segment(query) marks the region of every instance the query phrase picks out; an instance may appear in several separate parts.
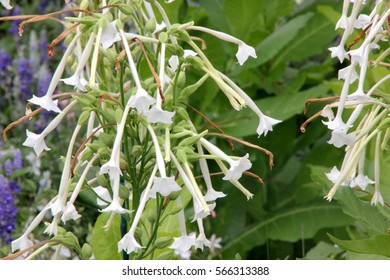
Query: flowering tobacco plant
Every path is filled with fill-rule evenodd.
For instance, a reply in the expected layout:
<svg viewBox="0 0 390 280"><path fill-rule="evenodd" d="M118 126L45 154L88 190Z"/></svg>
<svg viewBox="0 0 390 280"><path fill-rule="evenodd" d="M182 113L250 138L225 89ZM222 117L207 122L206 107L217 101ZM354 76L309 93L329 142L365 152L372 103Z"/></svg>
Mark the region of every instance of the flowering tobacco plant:
<svg viewBox="0 0 390 280"><path fill-rule="evenodd" d="M388 1L376 1L371 7L365 7L367 1L357 0L353 1L344 0L342 14L336 25L336 29L344 30L338 45L329 49L333 58L337 58L341 63L346 62L347 66L339 71L338 78L344 81L340 95L334 98L335 102L326 105L315 117L322 115L327 120L323 122L331 132L331 139L327 142L338 148L344 148L345 152L344 159L340 167L334 166L330 172L325 175L334 185L325 198L330 201L340 186L348 186L352 188L359 188L365 192L366 188L371 194L371 205L385 204L380 189L380 164L383 150L387 149L390 134L389 121L389 105L387 97L388 93L384 85L390 78L389 74L381 74L372 83L368 76L378 68L390 66L386 61L389 51L388 46L390 5ZM374 145L374 156L373 177L368 176L370 168L367 164L367 156L370 145ZM374 185L373 194L367 186ZM363 9L371 11L367 14L362 13ZM336 116L332 111L336 107ZM303 131L307 123L302 126ZM325 101L322 99L314 101Z"/></svg>
<svg viewBox="0 0 390 280"><path fill-rule="evenodd" d="M254 48L233 36L197 25L193 22L172 24L159 1L133 0L92 1L82 0L72 4L70 10L39 16L26 16L19 28L19 34L23 36L24 29L33 22L51 19L60 14L74 13L63 22L66 29L49 47L49 54L53 57L55 45L64 39L66 49L51 79L45 94L41 95L33 94L28 101L36 109L27 113L27 119L42 110L56 112L56 117L40 132L26 130L26 138L23 145L34 149L36 154L50 153L50 148L45 141L67 115L76 112L77 120L63 161L64 165L57 194L28 225L22 236L12 242L12 250L26 252L35 247L29 235L48 217L52 217L44 232L54 238L32 254L31 258L52 244L60 243L77 251L81 258L101 257L98 247L104 234L92 236L92 252L89 244L80 245L76 237L59 226L79 219L84 214L77 207L77 199L86 196L101 213L95 226L94 232L112 231L121 232L115 250L122 253L124 258L140 259L149 258L169 258L173 252L177 257L188 259L194 249L220 248L219 242L214 244L206 236L203 221L212 213L218 199L226 195L214 189L208 164L212 161L220 168L223 179L237 187L249 200L253 196L239 181L243 175L257 176L248 171L252 166L248 154L241 156L228 155L213 142L208 131L199 131L191 119L188 107L203 116L211 125L216 126L201 113L186 103L192 94L205 95L199 88L208 78L215 82L236 111L248 107L259 117L258 136L266 135L278 121L263 114L250 97L228 77L216 69L203 51L204 41L200 47L193 33L202 32L237 46L236 61L242 66L250 57L257 58ZM203 77L193 84L189 84L186 78L194 71L202 73ZM70 86L70 92L55 93L59 85ZM197 232L188 232L187 220L197 225ZM248 144L249 143L220 132L218 136ZM268 154L272 166L272 153L255 146Z"/></svg>

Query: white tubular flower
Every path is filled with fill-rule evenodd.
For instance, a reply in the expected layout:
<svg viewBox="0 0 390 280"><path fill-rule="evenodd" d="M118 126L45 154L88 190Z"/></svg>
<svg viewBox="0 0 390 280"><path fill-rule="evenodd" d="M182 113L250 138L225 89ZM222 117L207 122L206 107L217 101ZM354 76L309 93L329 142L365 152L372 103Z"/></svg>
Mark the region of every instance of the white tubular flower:
<svg viewBox="0 0 390 280"><path fill-rule="evenodd" d="M49 151L50 149L46 144L44 138L46 135L42 134L44 133L38 134L34 134L36 133L30 132L27 128L26 131L27 138L23 144L23 146L29 147L33 148L37 156L39 156L44 150Z"/></svg>
<svg viewBox="0 0 390 280"><path fill-rule="evenodd" d="M85 85L86 86L88 82L86 81L84 77L83 70L88 61L89 58L92 50L93 43L95 38L95 34L93 33L92 33L86 45L76 69L74 74L70 77L69 78L61 79L65 84L74 86L80 90L81 91L86 91Z"/></svg>
<svg viewBox="0 0 390 280"><path fill-rule="evenodd" d="M156 106L149 110L144 113L150 123L157 123L172 124L172 117L174 116L175 112L171 112L163 110L162 109L162 101L159 90L158 88L156 91ZM166 45L162 43L161 48L159 63L159 67L160 89L163 94L165 81L164 82L165 74L165 55Z"/></svg>
<svg viewBox="0 0 390 280"><path fill-rule="evenodd" d="M199 235L195 241L195 248L203 250L204 246L209 247L211 246L211 242L206 238L203 225L203 220L201 219L197 219L197 222L199 231Z"/></svg>
<svg viewBox="0 0 390 280"><path fill-rule="evenodd" d="M111 185L113 193L113 198L111 202L107 207L100 211L103 212L113 212L121 214L129 213L132 212L128 210L123 208L120 203L119 191L120 185L120 177L118 173L114 178L111 178L111 175L110 177Z"/></svg>
<svg viewBox="0 0 390 280"><path fill-rule="evenodd" d="M338 79L341 80L345 80L349 77L349 83L351 84L359 78L359 76L354 66L352 72L348 77L349 74L348 74L352 65L350 65L346 67L339 70L338 73Z"/></svg>
<svg viewBox="0 0 390 280"><path fill-rule="evenodd" d="M175 254L179 255L182 259L189 259L191 253L190 251L191 247L195 246L196 242L196 236L195 232L193 232L188 235L186 234L176 238L175 236L173 244L168 248L174 249Z"/></svg>
<svg viewBox="0 0 390 280"><path fill-rule="evenodd" d="M342 29L346 29L347 27L347 19L346 15L342 15L336 24L335 30L336 28L336 30L341 28Z"/></svg>
<svg viewBox="0 0 390 280"><path fill-rule="evenodd" d="M12 241L12 252L19 250L21 251L30 247L33 246L33 242L30 240L26 234L24 234L17 239Z"/></svg>
<svg viewBox="0 0 390 280"><path fill-rule="evenodd" d="M331 47L327 49L331 52L331 57L333 58L337 57L339 60L341 64L347 56L347 54L343 45L339 45L335 47Z"/></svg>
<svg viewBox="0 0 390 280"><path fill-rule="evenodd" d="M97 204L100 206L107 206L107 203L104 201L111 202L112 200L112 199L110 195L108 190L105 188L101 186L97 186L97 187L92 188L95 193L99 196L96 200Z"/></svg>
<svg viewBox="0 0 390 280"><path fill-rule="evenodd" d="M156 26L154 32L153 30L153 34L155 34L161 31L165 28L166 28L166 24L162 21L159 25L159 23L156 23Z"/></svg>
<svg viewBox="0 0 390 280"><path fill-rule="evenodd" d="M167 196L172 192L180 191L181 189L174 179L174 176L162 178L154 176L153 187L150 192L149 195L150 198L156 198L156 194L157 192L166 197Z"/></svg>
<svg viewBox="0 0 390 280"><path fill-rule="evenodd" d="M116 20L113 21L108 23L103 29L101 37L101 42L100 42L104 50L106 50L110 47L116 42L117 42L121 40L120 33L117 31L116 26Z"/></svg>
<svg viewBox="0 0 390 280"><path fill-rule="evenodd" d="M260 120L258 128L256 130L257 134L260 136L264 134L264 136L266 136L268 132L273 130L273 125L275 125L281 122L281 121L267 116L263 114L259 115Z"/></svg>
<svg viewBox="0 0 390 280"><path fill-rule="evenodd" d="M41 222L50 208L50 203L53 201L50 201L41 211L32 221L29 225L25 231L22 236L17 239L12 241L11 245L12 249L12 253L18 250L23 250L28 248L32 246L33 242L32 241L28 239L28 237L32 232Z"/></svg>
<svg viewBox="0 0 390 280"><path fill-rule="evenodd" d="M57 68L54 73L45 96L41 97L38 97L34 95L32 96L34 97L28 100L31 103L38 105L46 110L60 113L62 111L57 107L58 102L57 100L53 101L52 96L64 71L66 64L67 59L73 50L76 43L81 35L81 33L77 33L69 45L62 58Z"/></svg>
<svg viewBox="0 0 390 280"><path fill-rule="evenodd" d="M61 217L61 220L65 223L69 220L76 220L80 218L81 216L77 211L73 203L68 201Z"/></svg>
<svg viewBox="0 0 390 280"><path fill-rule="evenodd" d="M69 111L77 102L78 101L74 101L68 105L62 112L53 119L50 123L42 132L43 133L37 134L33 133L28 130L26 130L26 132L27 138L23 144L25 146L34 148L35 153L36 153L38 157L42 152L44 150L48 151L51 148L48 148L44 140L44 139L49 133L55 129L62 120L63 118Z"/></svg>
<svg viewBox="0 0 390 280"><path fill-rule="evenodd" d="M273 125L275 125L281 122L280 120L274 119L263 114L261 111L251 98L239 87L229 78L227 76L220 72L218 72L219 76L230 86L231 86L238 95L244 100L247 105L259 118L259 125L256 131L257 132L259 137L264 134L264 136L266 136L268 132L273 130Z"/></svg>
<svg viewBox="0 0 390 280"><path fill-rule="evenodd" d="M225 33L217 31L203 27L197 26L189 26L188 29L201 31L204 32L208 33L222 40L237 44L239 49L238 50L236 54L236 57L240 65L243 65L245 62L249 57L257 58L256 52L254 48L248 45L241 40L234 37Z"/></svg>
<svg viewBox="0 0 390 280"><path fill-rule="evenodd" d="M118 252L125 251L129 254L133 252L137 253L138 249L145 248L139 244L135 239L133 234L131 234L127 233L118 243Z"/></svg>
<svg viewBox="0 0 390 280"><path fill-rule="evenodd" d="M13 8L10 4L10 0L0 0L0 2L3 6L4 8L8 9L8 10Z"/></svg>
<svg viewBox="0 0 390 280"><path fill-rule="evenodd" d="M151 105L153 105L156 101L153 97L148 94L142 87L138 87L137 90L136 94L129 100L128 105L130 108L134 108L139 112L141 113L147 111Z"/></svg>
<svg viewBox="0 0 390 280"><path fill-rule="evenodd" d="M249 158L249 154L247 154L243 157L238 160L233 160L221 150L216 146L205 139L202 137L199 141L210 153L215 155L221 159L229 163L230 167L227 173L223 179L226 180L236 180L240 179L243 173L244 172L252 167L252 166L251 162L247 159Z"/></svg>
<svg viewBox="0 0 390 280"><path fill-rule="evenodd" d="M200 157L199 160L200 167L207 189L206 196L205 194L204 198L206 202L210 201L214 201L219 198L225 197L226 195L222 192L215 191L212 185L211 179L207 162L205 158ZM203 149L200 142L197 142L197 149L200 156L204 155Z"/></svg>
<svg viewBox="0 0 390 280"><path fill-rule="evenodd" d="M133 252L137 252L139 248L144 248L135 240L134 235L137 226L139 222L141 216L144 210L146 204L149 197L149 193L151 189L153 182L153 178L155 177L157 170L157 165L156 165L153 170L150 177L147 185L141 197L140 203L138 207L137 211L132 224L129 231L118 243L118 252L122 251L123 250L127 252L129 254Z"/></svg>
<svg viewBox="0 0 390 280"><path fill-rule="evenodd" d="M328 142L328 143L333 145L337 148L339 148L345 145L350 146L352 146L355 142L356 137L355 133L353 133L347 134L345 130L338 129L334 129L331 134L331 138Z"/></svg>
<svg viewBox="0 0 390 280"><path fill-rule="evenodd" d="M354 23L354 27L357 29L364 29L369 25L371 24L371 19L369 15L364 14L360 14L357 19Z"/></svg>
<svg viewBox="0 0 390 280"><path fill-rule="evenodd" d="M322 118L323 117L328 118L328 122L332 121L334 118L334 114L332 109L327 105L323 108L323 109L321 113Z"/></svg>
<svg viewBox="0 0 390 280"><path fill-rule="evenodd" d="M350 185L351 188L358 187L363 190L365 190L368 185L373 184L376 182L370 179L365 175L361 173L359 173L358 176L357 176L351 180Z"/></svg>
<svg viewBox="0 0 390 280"><path fill-rule="evenodd" d="M157 107L158 106L151 107L153 108L149 110L144 112L144 114L147 118L149 122L154 123L172 124L172 119L175 114L175 112L171 112L163 110L162 109Z"/></svg>
<svg viewBox="0 0 390 280"><path fill-rule="evenodd" d="M334 166L331 170L330 172L325 174L326 176L332 183L336 183L336 182L338 179L341 173L340 172L336 166Z"/></svg>
<svg viewBox="0 0 390 280"><path fill-rule="evenodd" d="M380 192L380 151L382 130L377 135L375 149L374 169L375 177L375 191L371 201L371 205L375 205L375 206L379 204L383 206L384 206L384 200Z"/></svg>
<svg viewBox="0 0 390 280"><path fill-rule="evenodd" d="M59 214L58 214L54 216L52 221L49 225L43 232L51 236L57 236L58 232L58 226L59 218Z"/></svg>
<svg viewBox="0 0 390 280"><path fill-rule="evenodd" d="M379 204L383 206L384 206L384 200L380 192L380 191L375 190L374 194L371 201L371 205L376 206Z"/></svg>
<svg viewBox="0 0 390 280"><path fill-rule="evenodd" d="M33 95L33 97L27 101L31 102L30 103L38 105L48 111L53 111L58 113L62 112L61 111L58 106L58 100L53 100L51 96L47 95L40 97Z"/></svg>
<svg viewBox="0 0 390 280"><path fill-rule="evenodd" d="M57 198L50 205L51 211L53 216L55 216L59 214L65 210L66 204L67 195L66 190L71 180L70 175L70 171L72 156L73 148L78 134L81 128L81 125L77 125L72 135L68 148L63 169Z"/></svg>

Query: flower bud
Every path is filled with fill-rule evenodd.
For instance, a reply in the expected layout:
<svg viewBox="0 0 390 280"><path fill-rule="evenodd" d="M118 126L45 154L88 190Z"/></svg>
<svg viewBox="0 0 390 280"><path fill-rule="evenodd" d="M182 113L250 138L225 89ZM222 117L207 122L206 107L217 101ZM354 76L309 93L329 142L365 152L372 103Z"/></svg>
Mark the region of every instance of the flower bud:
<svg viewBox="0 0 390 280"><path fill-rule="evenodd" d="M129 190L125 187L126 186L121 185L119 191L119 196L120 198L125 200L129 198L130 194Z"/></svg>
<svg viewBox="0 0 390 280"><path fill-rule="evenodd" d="M156 260L171 260L173 256L173 254L174 254L172 250L170 250L165 252L164 252L157 256Z"/></svg>
<svg viewBox="0 0 390 280"><path fill-rule="evenodd" d="M147 31L147 32L152 33L155 31L156 27L156 22L154 18L150 18L147 22L145 26Z"/></svg>
<svg viewBox="0 0 390 280"><path fill-rule="evenodd" d="M154 247L161 249L168 247L172 242L173 240L171 236L162 236L164 237L157 238L154 244Z"/></svg>
<svg viewBox="0 0 390 280"><path fill-rule="evenodd" d="M91 257L93 252L92 249L91 245L87 244L89 243L84 243L82 247L82 259L87 260L89 260Z"/></svg>

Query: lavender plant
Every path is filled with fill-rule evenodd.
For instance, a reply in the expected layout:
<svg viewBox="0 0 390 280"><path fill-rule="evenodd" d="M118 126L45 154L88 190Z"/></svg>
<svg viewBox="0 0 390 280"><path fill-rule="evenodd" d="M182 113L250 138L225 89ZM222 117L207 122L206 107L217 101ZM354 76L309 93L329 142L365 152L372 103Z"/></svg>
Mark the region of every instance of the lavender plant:
<svg viewBox="0 0 390 280"><path fill-rule="evenodd" d="M221 246L218 241L212 243L206 236L203 221L212 213L218 199L226 195L214 189L209 168L210 160L217 165L224 176L223 180L228 181L237 188L250 200L253 196L239 181L244 174L255 176L248 171L252 166L248 153L243 156L228 155L213 142L207 130L199 131L190 116L187 101L194 94L203 96L208 94L200 89L207 79L212 79L236 111L248 107L259 117L258 136L266 135L279 121L265 115L248 95L228 77L216 69L203 51L204 42L198 47L196 32L206 33L228 43L236 45L238 49L236 55L238 64L243 65L249 57L257 58L254 48L233 36L197 25L193 22L172 24L159 1L92 1L82 0L74 2L71 9L75 16L66 16L63 23L66 29L49 47L49 54L53 56L55 44L61 40L65 41L66 48L44 94L34 93L27 101L37 109L27 113L28 118L43 110L57 113L56 117L39 132L26 130L27 138L22 145L33 148L37 156L51 151L45 141L65 117L73 113L77 119L65 155L62 159L64 165L57 193L31 222L21 236L12 242L12 251L30 251L34 246L30 236L43 221L48 221L45 232L54 239L30 255L30 259L45 249L58 242L77 251L81 258L101 257L99 249L105 230L119 232L120 236L114 253L125 251L124 258L140 259L149 258L169 258L173 251L178 258L190 258L192 250L210 247L214 250ZM92 238L92 252L89 244L80 245L75 235L59 226L81 218L84 213L77 208L76 200L83 196L89 198L101 213L95 226ZM53 18L56 14L33 16L21 23L19 27L20 36L34 22ZM187 81L193 72L202 73L202 78L192 84ZM71 86L68 92L55 93L59 84ZM42 67L40 85L48 82L46 70ZM197 232L188 232L187 221L197 224ZM222 133L216 135L248 144L240 139ZM272 166L272 154L266 150L255 146L268 154ZM10 8L9 3L2 1L3 7ZM19 74L24 77L25 63Z"/></svg>

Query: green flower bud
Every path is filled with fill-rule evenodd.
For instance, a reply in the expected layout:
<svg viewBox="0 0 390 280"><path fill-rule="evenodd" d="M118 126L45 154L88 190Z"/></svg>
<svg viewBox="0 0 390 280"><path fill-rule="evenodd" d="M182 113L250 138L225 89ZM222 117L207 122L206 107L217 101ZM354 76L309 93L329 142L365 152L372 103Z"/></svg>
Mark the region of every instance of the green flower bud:
<svg viewBox="0 0 390 280"><path fill-rule="evenodd" d="M80 126L84 124L86 120L87 121L89 118L90 112L84 111L84 113L83 111L79 117L78 121L78 125L80 125Z"/></svg>
<svg viewBox="0 0 390 280"><path fill-rule="evenodd" d="M136 240L141 240L143 234L143 230L139 227L138 226L135 230L134 236Z"/></svg>
<svg viewBox="0 0 390 280"><path fill-rule="evenodd" d="M77 17L65 17L65 19L69 21L83 24L88 26L92 26L92 25L96 24L96 18L95 18L91 16L87 16L79 18Z"/></svg>
<svg viewBox="0 0 390 280"><path fill-rule="evenodd" d="M157 256L156 260L171 260L174 255L173 254L173 250L168 251L164 252Z"/></svg>
<svg viewBox="0 0 390 280"><path fill-rule="evenodd" d="M185 151L182 149L178 149L176 155L180 162L183 163L187 162L188 161Z"/></svg>
<svg viewBox="0 0 390 280"><path fill-rule="evenodd" d="M131 154L135 157L138 157L142 155L143 151L143 147L140 145L134 145L132 148Z"/></svg>
<svg viewBox="0 0 390 280"><path fill-rule="evenodd" d="M163 43L167 43L169 38L167 33L165 32L160 32L159 36L158 37L160 42Z"/></svg>
<svg viewBox="0 0 390 280"><path fill-rule="evenodd" d="M93 157L94 153L91 149L87 148L85 149L84 150L84 151L81 157L80 158L81 161L89 160Z"/></svg>
<svg viewBox="0 0 390 280"><path fill-rule="evenodd" d="M177 192L171 192L169 196L169 199L172 201L176 200L179 195L180 195L180 191L175 191ZM180 207L179 212L181 209Z"/></svg>
<svg viewBox="0 0 390 280"><path fill-rule="evenodd" d="M125 187L122 185L121 184L119 191L119 196L120 198L125 200L129 198L130 194L129 190Z"/></svg>
<svg viewBox="0 0 390 280"><path fill-rule="evenodd" d="M101 176L100 174L97 178L97 181L100 186L105 187L109 187L110 185L109 181L106 178L103 174Z"/></svg>
<svg viewBox="0 0 390 280"><path fill-rule="evenodd" d="M120 158L120 169L123 170L127 170L128 168L128 164L126 160L122 158Z"/></svg>
<svg viewBox="0 0 390 280"><path fill-rule="evenodd" d="M206 74L194 84L186 87L180 92L180 95L179 100L184 100L187 98L197 90L198 90L201 85L206 81L209 76L210 75Z"/></svg>
<svg viewBox="0 0 390 280"><path fill-rule="evenodd" d="M102 133L99 133L99 138L104 144L104 145L109 147L113 146L113 145L115 138L114 139L113 135L110 135L104 132L100 132Z"/></svg>
<svg viewBox="0 0 390 280"><path fill-rule="evenodd" d="M170 236L162 236L164 237L157 238L154 244L154 247L161 249L168 247L173 241L173 238Z"/></svg>
<svg viewBox="0 0 390 280"><path fill-rule="evenodd" d="M117 20L116 22L116 26L117 30L123 30L124 26L121 20Z"/></svg>
<svg viewBox="0 0 390 280"><path fill-rule="evenodd" d="M89 6L89 0L82 0L79 7L80 7L80 9L86 10Z"/></svg>
<svg viewBox="0 0 390 280"><path fill-rule="evenodd" d="M120 0L110 0L108 3L108 5L115 5L120 4L123 2Z"/></svg>
<svg viewBox="0 0 390 280"><path fill-rule="evenodd" d="M145 27L147 31L147 32L152 33L153 33L156 28L156 22L154 18L150 18L147 22L145 26Z"/></svg>
<svg viewBox="0 0 390 280"><path fill-rule="evenodd" d="M186 80L186 76L184 71L181 71L178 76L176 83L176 86L180 88L183 88L185 86Z"/></svg>
<svg viewBox="0 0 390 280"><path fill-rule="evenodd" d="M87 146L91 151L96 152L97 152L98 148L99 150L99 145L94 142L92 143L90 143L86 144L86 148Z"/></svg>
<svg viewBox="0 0 390 280"><path fill-rule="evenodd" d="M122 116L123 114L123 110L120 108L118 108L115 112L115 117L116 123L119 123L117 124L121 123Z"/></svg>
<svg viewBox="0 0 390 280"><path fill-rule="evenodd" d="M59 234L54 238L58 240L59 240L61 244L68 248L75 248L79 246L79 242L77 237L71 232L67 232L63 235L59 235Z"/></svg>
<svg viewBox="0 0 390 280"><path fill-rule="evenodd" d="M92 249L91 245L87 244L89 243L84 243L82 247L82 259L87 260L89 260L91 257L93 252Z"/></svg>
<svg viewBox="0 0 390 280"><path fill-rule="evenodd" d="M122 5L120 5L119 8L122 13L126 15L132 15L132 14L134 11L132 7L132 6L124 4ZM123 29L123 25L122 24L122 28L117 28L119 29Z"/></svg>

